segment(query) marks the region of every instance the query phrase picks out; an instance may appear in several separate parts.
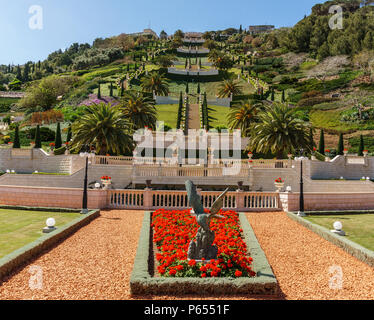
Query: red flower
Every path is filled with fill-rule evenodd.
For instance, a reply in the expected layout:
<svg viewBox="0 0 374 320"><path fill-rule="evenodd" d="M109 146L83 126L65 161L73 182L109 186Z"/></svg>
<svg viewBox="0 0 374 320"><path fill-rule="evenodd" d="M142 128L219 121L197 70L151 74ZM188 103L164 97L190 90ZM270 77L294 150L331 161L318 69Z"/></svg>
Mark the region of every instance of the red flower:
<svg viewBox="0 0 374 320"><path fill-rule="evenodd" d="M235 274L235 278L236 276L237 278L242 276L242 272L238 270L236 270Z"/></svg>
<svg viewBox="0 0 374 320"><path fill-rule="evenodd" d="M188 264L188 265L193 267L196 266L196 261L194 260L190 260Z"/></svg>
<svg viewBox="0 0 374 320"><path fill-rule="evenodd" d="M205 274L204 272L201 276L202 278L206 278L207 276L206 272Z"/></svg>
<svg viewBox="0 0 374 320"><path fill-rule="evenodd" d="M201 272L206 272L207 270L206 266L201 266L200 269Z"/></svg>
<svg viewBox="0 0 374 320"><path fill-rule="evenodd" d="M174 276L176 276L174 275L178 272L174 269L172 269L169 271L169 275Z"/></svg>

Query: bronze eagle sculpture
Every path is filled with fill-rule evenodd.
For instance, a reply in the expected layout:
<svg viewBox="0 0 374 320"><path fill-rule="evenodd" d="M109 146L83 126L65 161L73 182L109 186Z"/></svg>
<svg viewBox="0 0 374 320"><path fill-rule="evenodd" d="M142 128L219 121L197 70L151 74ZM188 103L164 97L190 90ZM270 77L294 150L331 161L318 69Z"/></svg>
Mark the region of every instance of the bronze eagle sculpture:
<svg viewBox="0 0 374 320"><path fill-rule="evenodd" d="M189 206L193 208L193 212L191 212L196 218L198 225L200 226L196 236L196 241L192 240L189 247L188 256L189 259L200 260L203 258L207 260L215 259L217 258L218 248L211 244L213 244L215 237L215 233L210 228L211 219L216 218L225 218L221 216L217 214L223 207L225 197L230 188L227 189L216 199L211 208L210 213L205 213L204 208L201 202L201 197L197 193L196 187L191 180L185 183L188 196Z"/></svg>

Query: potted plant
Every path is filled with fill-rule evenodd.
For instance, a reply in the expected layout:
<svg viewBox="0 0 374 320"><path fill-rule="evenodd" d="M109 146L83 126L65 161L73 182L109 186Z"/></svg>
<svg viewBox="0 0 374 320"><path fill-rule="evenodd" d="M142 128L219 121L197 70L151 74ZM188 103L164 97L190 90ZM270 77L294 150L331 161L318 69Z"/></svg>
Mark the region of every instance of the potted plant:
<svg viewBox="0 0 374 320"><path fill-rule="evenodd" d="M316 155L315 155L317 150L316 147L313 147L312 155L311 156L311 160L317 160Z"/></svg>
<svg viewBox="0 0 374 320"><path fill-rule="evenodd" d="M253 153L251 152L249 152L248 155L249 160L252 160L253 156Z"/></svg>
<svg viewBox="0 0 374 320"><path fill-rule="evenodd" d="M101 179L101 181L104 187L102 188L106 190L110 186L112 182L111 181L111 177L107 176L102 176Z"/></svg>
<svg viewBox="0 0 374 320"><path fill-rule="evenodd" d="M348 149L344 149L343 154L344 152L344 156L347 156L348 154Z"/></svg>
<svg viewBox="0 0 374 320"><path fill-rule="evenodd" d="M367 157L369 153L369 151L368 150L364 150L363 153L364 157Z"/></svg>
<svg viewBox="0 0 374 320"><path fill-rule="evenodd" d="M325 155L326 155L325 161L328 162L331 160L331 150L330 149L326 149L325 151Z"/></svg>
<svg viewBox="0 0 374 320"><path fill-rule="evenodd" d="M275 180L275 184L274 182L276 189L277 187L277 192L281 192L281 191L284 187L284 181L283 179L279 177L279 178Z"/></svg>

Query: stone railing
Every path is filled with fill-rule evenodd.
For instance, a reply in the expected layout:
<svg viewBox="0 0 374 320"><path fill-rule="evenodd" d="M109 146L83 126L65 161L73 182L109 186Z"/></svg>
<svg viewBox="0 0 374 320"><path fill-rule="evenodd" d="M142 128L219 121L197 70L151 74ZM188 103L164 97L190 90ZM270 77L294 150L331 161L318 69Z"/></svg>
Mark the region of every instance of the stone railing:
<svg viewBox="0 0 374 320"><path fill-rule="evenodd" d="M108 190L108 207L114 209L132 209L155 210L159 208L174 209L185 209L189 208L188 200L186 191L165 191L147 189L143 190ZM224 199L224 209L231 209L239 211L277 211L281 209L281 204L279 200L279 193L235 192L228 192ZM222 192L201 191L201 200L204 207L210 208Z"/></svg>
<svg viewBox="0 0 374 320"><path fill-rule="evenodd" d="M173 165L171 158L166 159L166 158L132 157L124 157L94 156L93 165L111 165L118 166L122 165L127 166L131 165L146 164L147 166L142 168L146 171L149 167L153 171L157 165L157 167L161 165L167 167L168 171L170 166L174 166L173 171L178 170L185 169L185 166L181 167ZM235 166L241 166L265 169L284 169L291 168L292 164L292 160L251 160L251 161L244 159L217 159L211 158L208 162L208 168L221 168ZM187 166L187 171L191 169L203 170L204 168L198 165L196 166Z"/></svg>
<svg viewBox="0 0 374 320"><path fill-rule="evenodd" d="M196 76L214 76L219 74L219 72L217 69L203 70L196 70L180 69L172 67L169 67L168 69L168 73L173 74L181 75Z"/></svg>

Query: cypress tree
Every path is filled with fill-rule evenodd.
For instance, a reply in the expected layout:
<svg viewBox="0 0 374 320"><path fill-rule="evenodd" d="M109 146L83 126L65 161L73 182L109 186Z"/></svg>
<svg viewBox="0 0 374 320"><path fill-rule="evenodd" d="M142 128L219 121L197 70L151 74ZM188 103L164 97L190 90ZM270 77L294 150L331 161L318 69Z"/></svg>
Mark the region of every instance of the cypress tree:
<svg viewBox="0 0 374 320"><path fill-rule="evenodd" d="M61 131L60 124L58 121L57 125L55 139L55 148L57 149L61 148L62 144Z"/></svg>
<svg viewBox="0 0 374 320"><path fill-rule="evenodd" d="M41 149L42 147L41 138L40 131L40 127L38 124L36 128L35 141L35 148L37 149Z"/></svg>
<svg viewBox="0 0 374 320"><path fill-rule="evenodd" d="M98 91L98 96L97 94L98 99L101 99L101 85L99 82Z"/></svg>
<svg viewBox="0 0 374 320"><path fill-rule="evenodd" d="M19 149L20 147L19 129L19 128L18 124L15 129L15 133L14 137L13 148L15 148Z"/></svg>
<svg viewBox="0 0 374 320"><path fill-rule="evenodd" d="M283 90L282 93L282 102L283 104L286 100L285 95L285 90Z"/></svg>
<svg viewBox="0 0 374 320"><path fill-rule="evenodd" d="M310 131L309 135L311 146L310 144L310 149L312 152L315 146L314 139L314 137L313 128L311 127L310 126Z"/></svg>
<svg viewBox="0 0 374 320"><path fill-rule="evenodd" d="M343 135L344 134L340 133L338 146L337 153L339 155L344 155L344 142Z"/></svg>
<svg viewBox="0 0 374 320"><path fill-rule="evenodd" d="M182 118L183 108L183 97L182 92L180 92L179 105L178 112L177 125L177 129L180 129L181 127Z"/></svg>
<svg viewBox="0 0 374 320"><path fill-rule="evenodd" d="M121 88L120 95L122 98L124 94L124 83L122 80L121 84Z"/></svg>
<svg viewBox="0 0 374 320"><path fill-rule="evenodd" d="M127 64L127 70L129 73L130 69L130 64Z"/></svg>
<svg viewBox="0 0 374 320"><path fill-rule="evenodd" d="M113 86L111 81L110 86L110 97L113 97Z"/></svg>
<svg viewBox="0 0 374 320"><path fill-rule="evenodd" d="M271 101L275 102L273 101L275 101L275 93L274 88L272 88L271 97Z"/></svg>
<svg viewBox="0 0 374 320"><path fill-rule="evenodd" d="M189 86L187 81L186 86L186 92L188 95L189 91Z"/></svg>
<svg viewBox="0 0 374 320"><path fill-rule="evenodd" d="M197 89L197 93L200 94L200 83L198 83Z"/></svg>
<svg viewBox="0 0 374 320"><path fill-rule="evenodd" d="M318 152L322 154L323 156L325 153L325 145L324 134L324 130L322 129L320 134L320 138Z"/></svg>
<svg viewBox="0 0 374 320"><path fill-rule="evenodd" d="M69 143L70 143L70 142L72 138L72 135L71 124L68 128L67 137L66 142Z"/></svg>
<svg viewBox="0 0 374 320"><path fill-rule="evenodd" d="M201 70L202 66L201 57L199 60L199 66Z"/></svg>
<svg viewBox="0 0 374 320"><path fill-rule="evenodd" d="M363 152L365 147L364 146L364 142L363 135L360 135L360 142L358 152L358 156L363 156Z"/></svg>

